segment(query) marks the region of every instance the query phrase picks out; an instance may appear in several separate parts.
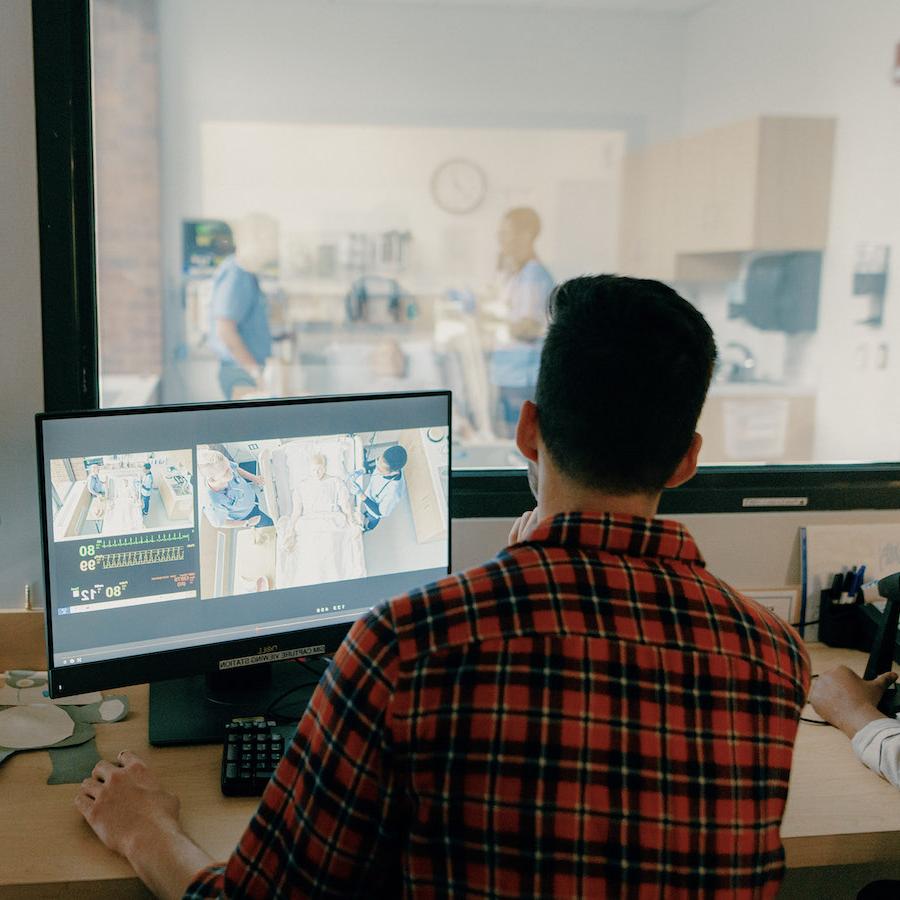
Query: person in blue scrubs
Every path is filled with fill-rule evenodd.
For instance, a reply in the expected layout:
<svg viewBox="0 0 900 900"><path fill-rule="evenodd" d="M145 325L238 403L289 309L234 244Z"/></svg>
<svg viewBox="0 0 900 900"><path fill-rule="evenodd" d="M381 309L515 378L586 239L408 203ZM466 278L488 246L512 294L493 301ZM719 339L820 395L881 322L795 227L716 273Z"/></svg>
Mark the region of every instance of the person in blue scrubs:
<svg viewBox="0 0 900 900"><path fill-rule="evenodd" d="M509 331L509 340L499 343L490 355L489 364L490 379L497 389L499 409L499 430L502 436L513 436L522 402L533 399L543 340L548 325L547 301L555 285L553 277L537 257L535 243L541 229L540 219L536 211L527 206L509 210L502 219L498 232L500 283L499 299Z"/></svg>
<svg viewBox="0 0 900 900"><path fill-rule="evenodd" d="M145 463L143 468L144 470L140 482L139 488L142 507L142 514L145 518L148 515L152 490L153 489L154 481L150 463Z"/></svg>
<svg viewBox="0 0 900 900"><path fill-rule="evenodd" d="M234 228L236 247L235 254L226 258L214 273L210 309L210 346L220 360L219 382L226 399L240 399L250 394L265 393L263 374L266 361L271 354L272 343L266 299L256 273L277 256L277 224L268 217L254 214L241 220Z"/></svg>
<svg viewBox="0 0 900 900"><path fill-rule="evenodd" d="M350 490L361 498L362 527L364 532L371 531L398 506L405 492L405 480L402 471L407 462L408 456L406 449L399 445L391 445L378 458L367 462L364 468L355 471L351 476L349 482Z"/></svg>
<svg viewBox="0 0 900 900"><path fill-rule="evenodd" d="M198 471L201 477L201 483L206 487L206 499L201 509L211 525L218 528L247 528L272 526L274 521L259 507L262 494L263 478L242 468L217 451L207 451L203 459L198 461Z"/></svg>
<svg viewBox="0 0 900 900"><path fill-rule="evenodd" d="M95 464L90 467L90 472L87 483L88 492L95 498L105 498L107 493L106 487L100 475L100 466Z"/></svg>

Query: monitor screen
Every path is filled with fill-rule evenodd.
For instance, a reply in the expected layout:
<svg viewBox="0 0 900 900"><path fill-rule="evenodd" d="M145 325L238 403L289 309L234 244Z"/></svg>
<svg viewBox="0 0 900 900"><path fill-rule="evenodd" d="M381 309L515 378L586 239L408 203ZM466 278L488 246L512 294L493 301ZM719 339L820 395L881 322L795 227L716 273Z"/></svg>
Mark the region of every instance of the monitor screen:
<svg viewBox="0 0 900 900"><path fill-rule="evenodd" d="M450 393L427 393L321 398L37 416L51 693L59 695L334 651L354 621L376 603L445 575L449 570L449 475Z"/></svg>

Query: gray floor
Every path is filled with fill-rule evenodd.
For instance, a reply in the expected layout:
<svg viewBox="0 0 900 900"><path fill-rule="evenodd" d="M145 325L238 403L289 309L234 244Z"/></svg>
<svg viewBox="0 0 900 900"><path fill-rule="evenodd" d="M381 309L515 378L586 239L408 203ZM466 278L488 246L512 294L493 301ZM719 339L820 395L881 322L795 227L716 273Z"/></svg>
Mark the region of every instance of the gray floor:
<svg viewBox="0 0 900 900"><path fill-rule="evenodd" d="M425 544L419 544L416 537L408 493L403 498L394 511L372 531L364 534L363 539L367 568L367 574L371 576L393 572L432 568L444 565L446 561L446 541L436 541Z"/></svg>

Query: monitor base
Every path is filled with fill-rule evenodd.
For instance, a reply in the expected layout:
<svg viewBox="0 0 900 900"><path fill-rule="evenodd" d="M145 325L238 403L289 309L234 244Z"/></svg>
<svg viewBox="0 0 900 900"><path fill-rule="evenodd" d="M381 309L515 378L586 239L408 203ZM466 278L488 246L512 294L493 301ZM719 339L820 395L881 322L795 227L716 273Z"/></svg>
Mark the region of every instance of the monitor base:
<svg viewBox="0 0 900 900"><path fill-rule="evenodd" d="M151 684L149 696L149 741L151 745L160 746L211 743L222 743L226 725L233 717L271 714L274 702L279 713L295 713L298 722L321 675L322 664L288 661L252 667L264 671L236 670L228 675L230 683L224 684L220 676L196 676Z"/></svg>

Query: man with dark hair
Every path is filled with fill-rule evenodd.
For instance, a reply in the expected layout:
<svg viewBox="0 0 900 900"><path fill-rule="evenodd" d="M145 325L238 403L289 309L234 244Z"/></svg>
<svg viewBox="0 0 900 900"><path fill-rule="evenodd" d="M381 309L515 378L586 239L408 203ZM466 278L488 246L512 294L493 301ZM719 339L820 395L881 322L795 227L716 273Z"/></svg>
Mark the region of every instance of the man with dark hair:
<svg viewBox="0 0 900 900"><path fill-rule="evenodd" d="M774 897L783 874L784 856L779 835L795 734L809 679L808 657L793 629L710 574L686 529L674 522L654 518L661 492L692 477L701 442L694 430L716 357L712 334L697 310L661 283L622 278L586 277L565 284L555 293L535 403L524 403L515 437L528 465L538 505L513 525L509 546L485 564L379 605L354 625L319 687L238 848L224 866L214 866L177 824L177 803L131 753L98 765L75 802L103 841L126 855L142 878L160 893L204 896L282 896L685 897Z"/></svg>

